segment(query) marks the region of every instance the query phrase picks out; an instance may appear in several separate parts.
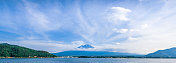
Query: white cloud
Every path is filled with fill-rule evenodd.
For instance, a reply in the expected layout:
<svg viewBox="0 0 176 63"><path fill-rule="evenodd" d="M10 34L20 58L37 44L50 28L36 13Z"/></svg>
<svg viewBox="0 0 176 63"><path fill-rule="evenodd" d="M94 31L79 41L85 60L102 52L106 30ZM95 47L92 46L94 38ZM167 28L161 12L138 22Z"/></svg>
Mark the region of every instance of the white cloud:
<svg viewBox="0 0 176 63"><path fill-rule="evenodd" d="M121 43L118 42L115 44L119 45Z"/></svg>
<svg viewBox="0 0 176 63"><path fill-rule="evenodd" d="M152 7L148 8L148 10L142 10L143 12L147 12L147 14L142 14L139 12L137 12L143 8L138 9L134 9L135 11L136 12L132 14L142 15L146 15L145 16L139 18L135 18L135 20L130 22L130 29L133 29L130 35L131 36L136 36L135 38L133 37L129 37L128 40L123 43L122 42L119 46L120 49L125 49L127 53L128 52L135 53L145 54L155 52L155 51L169 48L174 47L176 46L176 41L174 37L176 37L176 32L174 23L176 23L175 21L176 17L175 15L172 15L176 12L172 10L176 10L176 7L172 6L175 4L176 4L176 1L172 1L170 0L170 1L162 3L163 4L162 7L157 10L154 10L150 9L155 7ZM152 11L153 12L148 12L148 11ZM131 20L133 20L132 18ZM136 30L138 31L135 31ZM129 47L126 47L127 46Z"/></svg>
<svg viewBox="0 0 176 63"><path fill-rule="evenodd" d="M141 28L143 29L148 28L148 24L145 24L141 25Z"/></svg>
<svg viewBox="0 0 176 63"><path fill-rule="evenodd" d="M126 33L130 30L126 29L121 29L113 28L113 32L114 31L118 33Z"/></svg>
<svg viewBox="0 0 176 63"><path fill-rule="evenodd" d="M138 39L133 37L129 37L128 40L132 40L130 41L134 40L138 40Z"/></svg>
<svg viewBox="0 0 176 63"><path fill-rule="evenodd" d="M84 41L74 41L71 43L77 47L85 44Z"/></svg>
<svg viewBox="0 0 176 63"><path fill-rule="evenodd" d="M114 23L118 23L118 21L128 21L130 19L127 17L129 12L132 12L130 11L132 10L121 7L112 7L109 12L108 19L109 21Z"/></svg>
<svg viewBox="0 0 176 63"><path fill-rule="evenodd" d="M121 29L115 32L123 33L127 33L128 31L128 29Z"/></svg>
<svg viewBox="0 0 176 63"><path fill-rule="evenodd" d="M133 32L137 30L131 29L128 31Z"/></svg>

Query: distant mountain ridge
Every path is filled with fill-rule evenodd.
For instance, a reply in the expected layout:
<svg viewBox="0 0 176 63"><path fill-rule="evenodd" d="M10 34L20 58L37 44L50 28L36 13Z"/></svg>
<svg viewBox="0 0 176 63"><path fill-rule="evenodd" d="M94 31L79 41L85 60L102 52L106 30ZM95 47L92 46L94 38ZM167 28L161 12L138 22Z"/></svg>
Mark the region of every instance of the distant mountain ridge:
<svg viewBox="0 0 176 63"><path fill-rule="evenodd" d="M62 51L64 52L54 53L53 52L54 55L59 56L134 56L139 54L124 53L115 52L101 51Z"/></svg>
<svg viewBox="0 0 176 63"><path fill-rule="evenodd" d="M146 57L176 57L176 47L174 47L172 48L163 50L159 50L153 53L147 54Z"/></svg>
<svg viewBox="0 0 176 63"><path fill-rule="evenodd" d="M0 57L36 57L34 56L39 57L50 57L65 56L125 56L123 57L130 56L136 57L147 58L145 57L150 58L176 58L176 47L171 48L163 50L159 50L153 53L148 54L143 56L143 55L136 54L126 53L115 52L101 51L77 51L79 50L75 51L65 51L57 53L53 53L51 54L45 51L39 51L31 49L24 47L19 46L17 45L13 45L6 43L1 43L0 46ZM83 46L84 48L84 45ZM87 48L87 45L86 46Z"/></svg>
<svg viewBox="0 0 176 63"><path fill-rule="evenodd" d="M26 47L22 47L17 45L13 45L6 43L1 43L0 46L0 57L58 57L54 55L49 53L46 51L39 51L27 48Z"/></svg>

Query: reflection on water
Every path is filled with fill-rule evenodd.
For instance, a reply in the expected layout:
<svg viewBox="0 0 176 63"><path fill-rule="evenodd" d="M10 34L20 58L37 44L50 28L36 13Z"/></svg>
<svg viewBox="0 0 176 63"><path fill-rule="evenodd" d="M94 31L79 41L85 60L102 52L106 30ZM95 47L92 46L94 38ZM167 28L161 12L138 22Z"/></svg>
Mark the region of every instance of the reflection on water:
<svg viewBox="0 0 176 63"><path fill-rule="evenodd" d="M17 58L15 59L0 59L0 63L176 63L176 59L157 59L155 58L156 59L149 58L151 59L139 58Z"/></svg>

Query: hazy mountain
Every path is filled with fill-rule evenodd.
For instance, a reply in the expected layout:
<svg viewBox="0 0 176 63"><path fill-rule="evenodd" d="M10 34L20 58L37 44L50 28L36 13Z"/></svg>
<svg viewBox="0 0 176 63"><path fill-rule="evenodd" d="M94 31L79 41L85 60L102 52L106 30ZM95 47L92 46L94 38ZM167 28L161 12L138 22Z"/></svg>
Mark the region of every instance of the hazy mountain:
<svg viewBox="0 0 176 63"><path fill-rule="evenodd" d="M137 54L123 53L115 52L101 51L62 51L64 52L54 53L53 52L54 55L59 56L130 56L137 55Z"/></svg>
<svg viewBox="0 0 176 63"><path fill-rule="evenodd" d="M173 48L163 50L159 50L153 53L151 53L145 56L148 57L176 57L176 48L175 47Z"/></svg>
<svg viewBox="0 0 176 63"><path fill-rule="evenodd" d="M45 51L39 51L31 49L24 47L23 47L16 45L11 45L7 43L4 43L0 44L0 57L35 57L33 56L38 57L56 57L56 56Z"/></svg>

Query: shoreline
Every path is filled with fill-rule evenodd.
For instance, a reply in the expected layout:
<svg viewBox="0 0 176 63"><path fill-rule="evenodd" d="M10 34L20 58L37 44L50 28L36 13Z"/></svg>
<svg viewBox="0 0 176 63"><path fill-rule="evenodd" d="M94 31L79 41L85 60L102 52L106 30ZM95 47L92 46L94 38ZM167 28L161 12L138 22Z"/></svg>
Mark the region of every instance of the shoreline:
<svg viewBox="0 0 176 63"><path fill-rule="evenodd" d="M0 59L5 58L60 58L58 57L0 57Z"/></svg>
<svg viewBox="0 0 176 63"><path fill-rule="evenodd" d="M132 58L138 58L138 59L176 59L176 57L168 57L166 58L166 57L128 57L128 58L127 57L116 57L116 58L121 58L121 59L132 59ZM15 59L15 58L83 58L83 57L0 57L0 59L13 59L14 58ZM107 59L112 57L102 57L102 58L105 58ZM89 57L89 58L98 58L98 57ZM100 58L100 57L99 57Z"/></svg>

